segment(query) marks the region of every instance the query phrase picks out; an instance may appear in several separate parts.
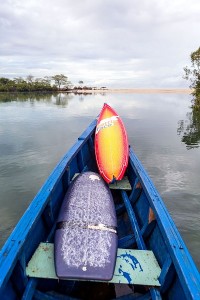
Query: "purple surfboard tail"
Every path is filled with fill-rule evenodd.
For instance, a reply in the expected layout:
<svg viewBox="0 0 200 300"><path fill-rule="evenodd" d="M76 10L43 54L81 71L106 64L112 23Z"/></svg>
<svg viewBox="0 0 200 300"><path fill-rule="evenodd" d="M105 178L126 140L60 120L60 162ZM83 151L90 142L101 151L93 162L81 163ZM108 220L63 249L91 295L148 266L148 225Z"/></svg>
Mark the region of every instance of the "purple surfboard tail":
<svg viewBox="0 0 200 300"><path fill-rule="evenodd" d="M72 278L104 280L111 280L113 275L115 265L117 248L117 234L116 230L117 224L115 209L111 192L98 173L91 172L86 172L79 175L72 183L63 201L57 223L57 228L55 236L55 263L57 276L61 278Z"/></svg>

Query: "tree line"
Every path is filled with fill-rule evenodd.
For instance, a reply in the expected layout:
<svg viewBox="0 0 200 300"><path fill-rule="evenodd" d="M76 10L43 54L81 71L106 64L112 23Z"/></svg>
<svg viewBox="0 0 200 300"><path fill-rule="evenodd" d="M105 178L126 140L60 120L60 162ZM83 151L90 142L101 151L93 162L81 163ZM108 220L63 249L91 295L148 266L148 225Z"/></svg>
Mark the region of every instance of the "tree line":
<svg viewBox="0 0 200 300"><path fill-rule="evenodd" d="M194 97L193 102L194 100L194 106L198 107L199 110L200 108L200 46L197 50L191 53L190 58L191 62L191 66L190 67L186 66L184 69L185 74L184 77L185 79L190 81L190 87L193 91L192 93Z"/></svg>
<svg viewBox="0 0 200 300"><path fill-rule="evenodd" d="M184 78L190 82L190 87L192 90L192 94L193 96L192 101L191 110L187 115L187 120L185 121L183 120L179 121L178 130L177 128L177 133L182 136L182 140L186 145L187 149L189 149L198 148L200 144L200 47L195 51L190 54L191 67L186 66L184 69L185 75L184 73Z"/></svg>
<svg viewBox="0 0 200 300"><path fill-rule="evenodd" d="M0 92L39 92L37 91L46 92L51 92L58 91L62 88L64 90L68 90L70 89L72 85L70 81L69 82L68 77L62 74L56 74L58 75L50 76L46 76L43 78L36 78L32 75L29 75L25 78L21 77L17 77L13 79L11 79L4 77L0 77Z"/></svg>

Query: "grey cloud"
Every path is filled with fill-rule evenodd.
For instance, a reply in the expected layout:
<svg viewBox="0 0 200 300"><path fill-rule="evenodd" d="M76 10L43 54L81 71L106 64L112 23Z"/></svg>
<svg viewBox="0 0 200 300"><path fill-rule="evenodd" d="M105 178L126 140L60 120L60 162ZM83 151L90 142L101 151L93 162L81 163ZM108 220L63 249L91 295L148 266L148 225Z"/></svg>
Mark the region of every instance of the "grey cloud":
<svg viewBox="0 0 200 300"><path fill-rule="evenodd" d="M68 1L70 0L44 1L6 0L1 4L0 17L0 76L25 76L31 73L36 76L43 76L63 72L73 81L81 78L86 82L102 83L103 85L139 87L156 87L175 86L179 87L188 85L182 80L183 68L189 62L189 54L199 47L199 35L197 28L199 24L198 15L200 11L199 0L183 1L177 0L171 1L157 0L147 1L131 0L119 1L103 0Z"/></svg>

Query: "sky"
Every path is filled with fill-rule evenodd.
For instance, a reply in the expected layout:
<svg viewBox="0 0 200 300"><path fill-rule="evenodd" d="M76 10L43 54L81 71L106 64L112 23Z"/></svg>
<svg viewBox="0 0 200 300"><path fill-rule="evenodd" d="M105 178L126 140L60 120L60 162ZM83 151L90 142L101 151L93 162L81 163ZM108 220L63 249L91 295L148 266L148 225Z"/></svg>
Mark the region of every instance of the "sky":
<svg viewBox="0 0 200 300"><path fill-rule="evenodd" d="M81 79L85 85L100 87L104 86L112 88L186 88L190 85L183 77L184 73L183 68L190 65L190 54L200 47L200 0L194 0L80 0L3 0L0 4L0 77L10 78L23 77L32 74L35 78L49 76L63 73L76 86Z"/></svg>

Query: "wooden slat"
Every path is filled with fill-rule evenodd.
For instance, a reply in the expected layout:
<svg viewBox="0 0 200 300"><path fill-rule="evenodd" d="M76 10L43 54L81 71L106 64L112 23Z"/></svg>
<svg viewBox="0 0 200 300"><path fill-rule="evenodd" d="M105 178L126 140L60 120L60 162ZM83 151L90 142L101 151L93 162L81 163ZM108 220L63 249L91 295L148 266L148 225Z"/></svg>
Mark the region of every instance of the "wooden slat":
<svg viewBox="0 0 200 300"><path fill-rule="evenodd" d="M156 225L156 220L151 221L149 224L147 220L147 223L145 223L141 230L141 233L143 237L143 239L146 239L151 233L154 229Z"/></svg>
<svg viewBox="0 0 200 300"><path fill-rule="evenodd" d="M83 156L82 149L81 149L78 154L77 156L77 160L79 171L80 172L83 170L84 166L84 161Z"/></svg>
<svg viewBox="0 0 200 300"><path fill-rule="evenodd" d="M129 197L129 199L133 205L137 200L138 200L140 195L142 191L142 187L140 183L138 178L136 177L135 181L134 186L131 193Z"/></svg>
<svg viewBox="0 0 200 300"><path fill-rule="evenodd" d="M160 275L161 270L158 264L152 251L145 251L129 249L124 249L118 248L116 264L114 273L113 278L109 283L135 284L145 285L152 286L160 286L158 279ZM52 279L59 279L56 275L54 261L54 244L48 243L41 243L34 254L28 265L26 269L26 274L31 277L47 278Z"/></svg>
<svg viewBox="0 0 200 300"><path fill-rule="evenodd" d="M118 240L118 248L133 248L133 247L136 243L135 237L134 234L129 234L129 235L122 238Z"/></svg>
<svg viewBox="0 0 200 300"><path fill-rule="evenodd" d="M161 273L159 279L160 282L162 287L161 288L162 293L166 293L165 292L169 287L173 281L174 279L175 274L175 270L173 264L173 263L169 255L167 255L166 259L162 268Z"/></svg>
<svg viewBox="0 0 200 300"><path fill-rule="evenodd" d="M37 285L38 279L36 278L31 278L28 283L24 292L23 297L22 295L22 300L27 300L32 299L33 294L34 296L35 289Z"/></svg>
<svg viewBox="0 0 200 300"><path fill-rule="evenodd" d="M109 186L110 189L123 190L132 190L132 188L129 181L127 176L125 176L122 180L114 182L115 183L110 183Z"/></svg>
<svg viewBox="0 0 200 300"><path fill-rule="evenodd" d="M137 222L136 217L130 202L126 192L125 191L121 191L122 197L127 210L127 211L130 221L135 237L138 247L138 249L142 250L146 249L145 243L144 243L140 229Z"/></svg>

